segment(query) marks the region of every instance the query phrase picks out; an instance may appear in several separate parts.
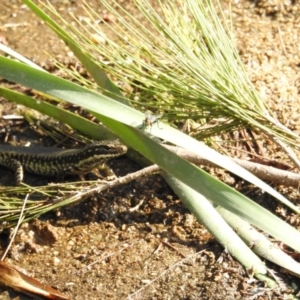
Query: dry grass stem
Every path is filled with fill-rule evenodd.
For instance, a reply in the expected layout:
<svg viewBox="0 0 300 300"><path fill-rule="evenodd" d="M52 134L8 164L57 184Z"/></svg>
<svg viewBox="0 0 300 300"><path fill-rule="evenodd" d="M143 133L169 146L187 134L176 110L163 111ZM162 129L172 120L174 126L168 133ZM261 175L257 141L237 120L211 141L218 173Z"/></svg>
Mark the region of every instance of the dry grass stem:
<svg viewBox="0 0 300 300"><path fill-rule="evenodd" d="M22 187L2 189L1 192L7 199L2 198L3 202L1 210L0 219L4 227L12 226L14 221L19 219L22 210L24 205L24 201L13 197L8 197L11 192L14 196L18 190L18 195L27 194L34 195L38 194L45 197L49 198L45 200L28 200L27 205L22 222L27 221L47 212L67 205L73 205L83 200L92 195L97 194L107 189L115 187L119 185L128 183L140 177L159 171L159 167L155 165L151 166L111 181L103 181L81 182L77 182L62 184L53 184L48 186L38 187L32 187L28 186ZM82 190L79 193L78 190Z"/></svg>
<svg viewBox="0 0 300 300"><path fill-rule="evenodd" d="M27 200L29 195L27 194L24 200L20 214L18 221L15 228L14 229L12 236L8 245L6 248L6 249L1 258L1 260L2 262L5 258L14 240L20 226L23 220L24 210L26 206Z"/></svg>

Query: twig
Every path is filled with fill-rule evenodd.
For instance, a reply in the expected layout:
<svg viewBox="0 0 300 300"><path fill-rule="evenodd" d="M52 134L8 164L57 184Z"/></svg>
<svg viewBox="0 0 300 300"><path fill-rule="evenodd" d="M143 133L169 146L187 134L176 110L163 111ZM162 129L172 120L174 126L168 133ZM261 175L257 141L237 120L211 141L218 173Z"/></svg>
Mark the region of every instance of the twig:
<svg viewBox="0 0 300 300"><path fill-rule="evenodd" d="M97 194L105 190L119 185L128 183L138 178L139 177L144 176L158 171L161 169L156 165L152 165L150 166L138 171L116 179L115 180L102 182L98 185L96 187L80 192L75 194L77 195L72 196L67 199L59 199L54 202L57 203L62 203L66 201L73 204L77 202L81 201L87 197L92 195Z"/></svg>
<svg viewBox="0 0 300 300"><path fill-rule="evenodd" d="M6 28L10 28L24 26L28 26L28 23L27 22L24 22L20 23L7 23L0 27L0 29Z"/></svg>
<svg viewBox="0 0 300 300"><path fill-rule="evenodd" d="M231 158L233 161L249 171L261 179L267 181L271 181L277 184L298 188L300 180L300 175L295 173L279 169L273 167L260 164L240 159L235 158ZM177 147L167 145L163 145L168 149L175 153L181 157L197 165L203 165L213 167L219 167L215 164L205 159L191 151Z"/></svg>

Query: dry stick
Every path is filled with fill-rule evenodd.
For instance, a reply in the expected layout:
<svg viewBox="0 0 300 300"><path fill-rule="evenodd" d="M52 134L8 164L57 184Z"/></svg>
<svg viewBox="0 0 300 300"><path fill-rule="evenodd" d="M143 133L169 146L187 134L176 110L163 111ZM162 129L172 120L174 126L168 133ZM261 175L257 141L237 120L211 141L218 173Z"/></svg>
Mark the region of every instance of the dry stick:
<svg viewBox="0 0 300 300"><path fill-rule="evenodd" d="M293 150L292 150L290 146L287 145L279 139L274 136L271 136L272 140L280 146L297 168L299 171L300 169L300 162L297 156Z"/></svg>
<svg viewBox="0 0 300 300"><path fill-rule="evenodd" d="M300 179L300 175L295 173L256 163L240 159L235 158L231 158L234 162L246 169L261 179L268 181L272 181L273 183L292 187L297 188L299 187ZM219 166L210 161L207 160L191 151L181 148L173 146L164 145L166 148L175 153L179 156L197 165L204 165L212 167L219 167Z"/></svg>
<svg viewBox="0 0 300 300"><path fill-rule="evenodd" d="M156 165L152 165L150 166L138 171L116 179L111 181L105 181L100 182L100 184L93 188L79 192L76 193L76 195L72 196L67 199L59 199L53 202L54 203L61 203L65 201L66 201L73 204L77 202L81 201L87 197L101 192L105 190L119 185L128 183L142 176L143 176L156 172L160 171L160 168Z"/></svg>
<svg viewBox="0 0 300 300"><path fill-rule="evenodd" d="M23 26L26 27L29 25L27 22L24 22L20 23L7 23L0 27L0 29L8 28L17 27Z"/></svg>

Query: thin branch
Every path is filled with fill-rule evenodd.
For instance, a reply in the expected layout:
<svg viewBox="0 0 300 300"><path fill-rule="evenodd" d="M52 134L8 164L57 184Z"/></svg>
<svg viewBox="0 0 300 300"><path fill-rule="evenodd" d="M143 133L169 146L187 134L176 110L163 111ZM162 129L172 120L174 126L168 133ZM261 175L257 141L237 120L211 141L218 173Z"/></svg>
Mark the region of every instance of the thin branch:
<svg viewBox="0 0 300 300"><path fill-rule="evenodd" d="M231 158L233 161L249 171L261 179L267 181L271 181L275 184L278 184L298 188L300 183L300 175L292 172L279 169L273 167L260 164L236 158ZM205 159L191 151L174 146L164 145L164 146L178 155L183 158L197 165L203 165L211 167L219 167L211 162Z"/></svg>
<svg viewBox="0 0 300 300"><path fill-rule="evenodd" d="M55 201L55 205L60 203L63 205L58 205L58 207L66 204L65 201L66 201L73 204L81 201L87 197L91 196L92 195L97 194L107 189L115 187L122 184L126 184L138 178L139 177L147 175L156 172L160 171L160 168L156 165L152 165L150 166L138 171L116 179L111 181L103 181L95 187L91 188L88 189L81 192L76 192L76 195L72 196L67 199L59 199Z"/></svg>

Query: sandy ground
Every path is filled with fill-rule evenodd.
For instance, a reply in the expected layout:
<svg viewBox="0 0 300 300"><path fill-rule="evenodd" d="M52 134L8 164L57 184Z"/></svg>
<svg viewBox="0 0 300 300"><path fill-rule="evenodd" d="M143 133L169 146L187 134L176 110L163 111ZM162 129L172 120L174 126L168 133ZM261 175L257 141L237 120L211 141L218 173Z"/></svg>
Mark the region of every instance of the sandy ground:
<svg viewBox="0 0 300 300"><path fill-rule="evenodd" d="M79 204L44 216L39 220L23 225L9 254L6 261L25 269L28 274L51 286L58 288L72 299L199 299L283 299L283 291L265 289L263 284L250 278L244 269L214 240L203 226L197 222L159 175L151 175L124 186L113 189ZM300 29L300 6L298 2L284 1L243 1L232 2L233 24L237 46L251 80L282 123L299 133L300 45L299 41ZM0 37L12 48L49 70L54 69L52 61L46 53L50 54L67 64L74 64L74 58L66 46L19 1L3 0L0 3ZM83 15L82 1L67 1L50 1L68 20L70 12L79 17ZM140 168L124 157L114 160L111 165L119 176ZM0 299L32 299L7 288L0 288ZM290 287L294 284L299 287L299 280L294 277L282 274L279 269L268 263L268 267L279 271L285 284ZM118 1L140 19L140 14L134 7L131 1ZM101 16L106 13L98 2L93 0L89 2ZM7 244L8 234L5 230L0 236L2 250ZM264 195L259 202L272 203ZM138 205L142 200L142 205L133 210ZM270 208L276 211L273 203ZM223 2L223 6L227 7L228 3ZM274 152L273 157L279 156Z"/></svg>

